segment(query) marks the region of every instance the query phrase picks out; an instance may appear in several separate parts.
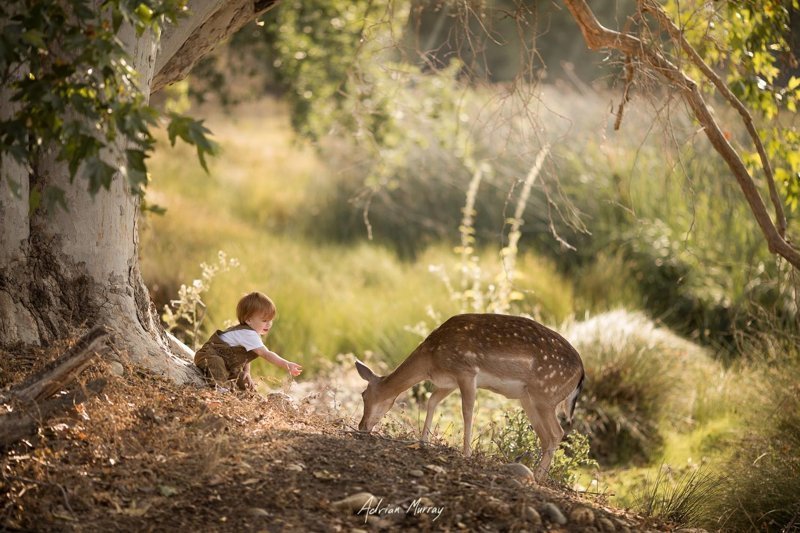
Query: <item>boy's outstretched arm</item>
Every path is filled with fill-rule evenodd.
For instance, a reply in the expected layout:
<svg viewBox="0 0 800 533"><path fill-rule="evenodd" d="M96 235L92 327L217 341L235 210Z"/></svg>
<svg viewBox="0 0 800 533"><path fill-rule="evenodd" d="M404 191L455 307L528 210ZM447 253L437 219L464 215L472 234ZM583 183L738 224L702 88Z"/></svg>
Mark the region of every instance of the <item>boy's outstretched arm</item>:
<svg viewBox="0 0 800 533"><path fill-rule="evenodd" d="M285 369L293 376L299 375L302 371L302 366L296 363L286 360L279 355L265 348L260 347L253 350L256 354L271 363L281 368Z"/></svg>

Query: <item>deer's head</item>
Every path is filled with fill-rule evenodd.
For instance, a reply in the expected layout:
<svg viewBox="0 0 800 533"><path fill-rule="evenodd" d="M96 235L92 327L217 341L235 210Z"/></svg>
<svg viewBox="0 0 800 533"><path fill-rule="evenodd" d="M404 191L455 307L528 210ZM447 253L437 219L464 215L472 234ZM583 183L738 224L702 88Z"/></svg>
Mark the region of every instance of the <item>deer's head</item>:
<svg viewBox="0 0 800 533"><path fill-rule="evenodd" d="M355 364L359 375L369 384L362 394L362 397L364 406L363 415L359 424L359 431L363 431L370 432L381 418L389 411L398 395L399 394L391 394L382 387L383 378L377 375L369 369L366 365L357 360Z"/></svg>

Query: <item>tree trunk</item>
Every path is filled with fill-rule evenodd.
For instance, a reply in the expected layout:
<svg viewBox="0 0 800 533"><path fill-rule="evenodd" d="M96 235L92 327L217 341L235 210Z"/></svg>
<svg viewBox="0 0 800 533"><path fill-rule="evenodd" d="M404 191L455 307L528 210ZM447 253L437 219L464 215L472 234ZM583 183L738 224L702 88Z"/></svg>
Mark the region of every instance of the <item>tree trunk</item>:
<svg viewBox="0 0 800 533"><path fill-rule="evenodd" d="M27 168L3 158L3 176L12 178L0 183L0 347L23 343L43 345L70 335L87 324L107 326L116 340L115 350L135 363L181 382L201 382L199 374L185 352L177 347L165 334L140 273L138 259L139 246L138 229L139 199L130 192L125 176L116 175L109 190L102 190L93 198L89 193L81 169L71 182L66 164L55 160L56 149L51 149ZM251 1L196 0L189 5L189 15L163 32L165 54L158 66L159 88L186 75L191 64L220 41L269 8L275 2ZM118 36L130 55L130 63L139 75L138 82L144 94L149 96L155 75L160 43L151 31L137 37L132 28L123 28ZM56 208L49 213L29 213L29 194L48 185L59 187L66 192L67 211ZM15 112L6 87L0 87L0 117L9 117ZM105 154L106 162L120 168L124 144ZM17 197L12 192L12 183L18 184ZM191 40L192 47L182 46Z"/></svg>
<svg viewBox="0 0 800 533"><path fill-rule="evenodd" d="M7 345L17 342L46 344L70 334L74 328L88 323L105 325L115 332L116 350L136 363L181 381L200 381L190 361L172 354L140 274L138 263L138 198L131 194L125 177L116 175L109 190L102 190L93 198L87 191L87 184L80 169L72 183L65 163L55 160L55 149L50 149L30 169L7 167L22 185L19 198L15 198L8 187L4 187L0 199L0 307L0 342ZM151 32L138 37L132 29L126 28L118 35L130 54L131 63L138 73L140 86L149 88L154 72L157 43ZM57 208L28 214L28 193L35 188L43 188L49 185L65 190L67 210ZM121 167L121 156L108 152L105 157L112 166ZM123 155L125 146L120 144L115 152Z"/></svg>

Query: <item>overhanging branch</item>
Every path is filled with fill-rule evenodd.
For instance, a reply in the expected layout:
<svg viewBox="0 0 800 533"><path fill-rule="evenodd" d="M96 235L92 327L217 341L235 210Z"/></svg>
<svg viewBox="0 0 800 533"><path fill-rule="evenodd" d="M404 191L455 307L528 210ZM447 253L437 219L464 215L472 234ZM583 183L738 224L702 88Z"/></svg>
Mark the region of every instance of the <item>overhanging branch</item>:
<svg viewBox="0 0 800 533"><path fill-rule="evenodd" d="M704 130L710 142L726 163L737 181L748 205L766 240L770 251L784 258L800 271L800 252L785 239L782 226L779 230L771 219L763 200L753 179L739 155L727 139L711 113L700 92L696 82L656 49L635 36L611 30L601 25L590 8L584 0L563 0L576 21L590 49L612 49L641 60L643 66L648 67L660 75L679 89L683 98ZM778 223L784 225L781 208L778 217ZM777 200L780 205L780 199L773 196L773 203Z"/></svg>
<svg viewBox="0 0 800 533"><path fill-rule="evenodd" d="M193 0L189 6L189 15L180 19L177 24L164 28L160 43L160 50L156 60L155 73L150 92L155 93L167 85L184 78L198 60L208 53L219 43L233 34L245 25L276 5L278 0Z"/></svg>

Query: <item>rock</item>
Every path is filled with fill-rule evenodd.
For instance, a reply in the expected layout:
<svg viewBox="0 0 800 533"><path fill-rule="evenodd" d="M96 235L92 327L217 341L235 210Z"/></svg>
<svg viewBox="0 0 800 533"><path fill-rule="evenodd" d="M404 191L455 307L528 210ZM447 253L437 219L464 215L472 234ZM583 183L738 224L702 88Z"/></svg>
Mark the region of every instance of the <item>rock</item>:
<svg viewBox="0 0 800 533"><path fill-rule="evenodd" d="M109 361L109 368L112 374L120 377L124 375L124 368L122 364L118 361Z"/></svg>
<svg viewBox="0 0 800 533"><path fill-rule="evenodd" d="M417 500L419 505L419 507L431 507L435 506L434 502L429 498L427 497L422 497Z"/></svg>
<svg viewBox="0 0 800 533"><path fill-rule="evenodd" d="M438 474L445 474L446 470L442 467L437 465L430 464L423 467L426 469Z"/></svg>
<svg viewBox="0 0 800 533"><path fill-rule="evenodd" d="M288 471L297 472L301 472L304 470L304 466L300 464L293 463L286 466L286 470Z"/></svg>
<svg viewBox="0 0 800 533"><path fill-rule="evenodd" d="M490 497L487 501L486 505L486 509L494 514L501 515L507 515L511 513L511 507L506 503L498 499Z"/></svg>
<svg viewBox="0 0 800 533"><path fill-rule="evenodd" d="M597 524L601 532L606 533L616 533L616 528L613 522L607 518L602 517L597 520Z"/></svg>
<svg viewBox="0 0 800 533"><path fill-rule="evenodd" d="M587 507L579 505L571 509L569 516L569 522L577 525L584 526L593 525L595 518L593 511Z"/></svg>
<svg viewBox="0 0 800 533"><path fill-rule="evenodd" d="M531 506L527 506L523 511L523 516L527 522L529 522L533 527L541 526L542 523L542 519L539 513L535 508Z"/></svg>
<svg viewBox="0 0 800 533"><path fill-rule="evenodd" d="M414 469L409 471L409 475L413 477L418 477L416 478L422 477L425 475L423 471L418 469Z"/></svg>
<svg viewBox="0 0 800 533"><path fill-rule="evenodd" d="M367 492L361 492L350 495L341 500L331 503L332 506L337 509L350 511L354 513L361 511L364 507L377 502L375 496Z"/></svg>
<svg viewBox="0 0 800 533"><path fill-rule="evenodd" d="M254 517L265 518L270 516L269 512L262 508L256 507L251 507L247 509L247 514Z"/></svg>
<svg viewBox="0 0 800 533"><path fill-rule="evenodd" d="M560 525L564 525L567 523L567 519L559 508L559 507L552 503L548 502L542 507L541 512L544 518L548 520L553 523Z"/></svg>
<svg viewBox="0 0 800 533"><path fill-rule="evenodd" d="M502 472L506 474L513 479L523 482L535 482L535 478L534 474L526 465L519 463L508 463L501 467Z"/></svg>

